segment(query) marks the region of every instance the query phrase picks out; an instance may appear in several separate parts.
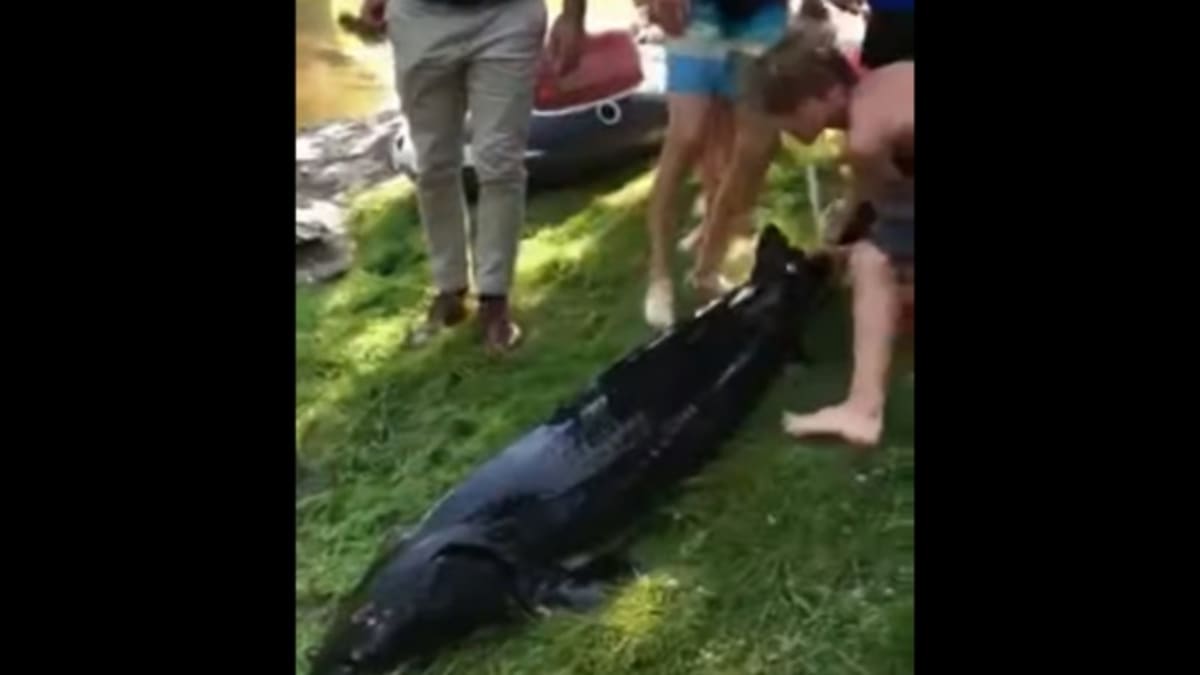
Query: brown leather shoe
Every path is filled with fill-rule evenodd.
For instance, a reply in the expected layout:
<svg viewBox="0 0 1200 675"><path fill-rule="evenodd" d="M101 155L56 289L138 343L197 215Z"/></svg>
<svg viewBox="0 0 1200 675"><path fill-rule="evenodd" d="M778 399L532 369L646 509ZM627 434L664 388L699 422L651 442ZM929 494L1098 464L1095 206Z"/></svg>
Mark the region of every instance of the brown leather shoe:
<svg viewBox="0 0 1200 675"><path fill-rule="evenodd" d="M485 350L494 355L502 354L508 352L518 344L522 337L521 328L509 317L507 298L503 296L480 296L479 318L483 333L483 338Z"/></svg>
<svg viewBox="0 0 1200 675"><path fill-rule="evenodd" d="M464 303L466 290L454 292L439 291L430 303L425 322L408 334L406 344L410 347L418 347L424 345L443 328L453 326L463 321L468 314Z"/></svg>

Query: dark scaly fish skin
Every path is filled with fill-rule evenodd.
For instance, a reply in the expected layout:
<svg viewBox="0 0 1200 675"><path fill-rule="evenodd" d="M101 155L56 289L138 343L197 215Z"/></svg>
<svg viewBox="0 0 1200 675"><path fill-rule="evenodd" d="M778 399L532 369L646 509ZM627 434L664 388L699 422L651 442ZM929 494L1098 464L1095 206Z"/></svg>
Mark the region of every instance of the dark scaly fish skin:
<svg viewBox="0 0 1200 675"><path fill-rule="evenodd" d="M778 230L769 226L761 236L751 280L686 322L632 352L597 377L581 395L480 467L432 508L414 531L381 555L343 605L322 646L312 660L312 675L369 675L428 658L441 647L475 630L565 598L570 578L562 563L570 557L589 552L626 529L659 493L696 471L737 427L788 362L799 354L801 328L825 275L825 268L789 246Z"/></svg>

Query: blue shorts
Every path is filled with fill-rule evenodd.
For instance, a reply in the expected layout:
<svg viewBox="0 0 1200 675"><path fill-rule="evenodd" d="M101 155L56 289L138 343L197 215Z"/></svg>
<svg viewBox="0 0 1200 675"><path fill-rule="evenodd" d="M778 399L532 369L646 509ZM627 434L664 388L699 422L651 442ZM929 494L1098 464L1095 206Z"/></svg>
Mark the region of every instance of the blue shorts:
<svg viewBox="0 0 1200 675"><path fill-rule="evenodd" d="M715 0L693 0L688 24L683 35L667 41L667 92L672 93L719 96L732 100L737 96L735 65L730 55L734 50L754 55L760 53L785 36L788 22L788 7L785 1L767 4L745 19L727 24L721 17Z"/></svg>

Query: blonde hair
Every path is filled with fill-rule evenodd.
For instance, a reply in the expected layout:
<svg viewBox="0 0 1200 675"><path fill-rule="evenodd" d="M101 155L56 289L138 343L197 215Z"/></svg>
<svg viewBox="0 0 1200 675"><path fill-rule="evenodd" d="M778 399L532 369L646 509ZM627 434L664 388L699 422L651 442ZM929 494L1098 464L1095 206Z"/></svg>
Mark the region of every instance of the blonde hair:
<svg viewBox="0 0 1200 675"><path fill-rule="evenodd" d="M744 68L743 97L755 108L777 115L790 113L805 99L823 96L836 85L851 87L857 82L857 74L847 58L834 44L833 38L816 27L811 30L802 29L793 31Z"/></svg>

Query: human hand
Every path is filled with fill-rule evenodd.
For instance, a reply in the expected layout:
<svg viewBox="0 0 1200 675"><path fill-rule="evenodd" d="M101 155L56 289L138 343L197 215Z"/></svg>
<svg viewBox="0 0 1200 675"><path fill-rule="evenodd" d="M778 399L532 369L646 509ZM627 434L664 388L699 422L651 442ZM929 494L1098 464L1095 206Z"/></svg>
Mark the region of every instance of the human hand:
<svg viewBox="0 0 1200 675"><path fill-rule="evenodd" d="M548 54L556 75L563 76L568 74L578 67L581 57L586 34L584 30L582 18L564 13L558 16L551 27L547 49Z"/></svg>
<svg viewBox="0 0 1200 675"><path fill-rule="evenodd" d="M383 31L386 27L386 20L385 16L387 0L362 0L359 13L359 19L367 26L373 29Z"/></svg>
<svg viewBox="0 0 1200 675"><path fill-rule="evenodd" d="M386 37L386 23L377 23L364 19L358 13L342 12L337 17L338 25L344 30L356 36L366 43L378 43Z"/></svg>
<svg viewBox="0 0 1200 675"><path fill-rule="evenodd" d="M685 31L689 10L689 0L649 0L649 16L651 21L660 26L667 35L678 36Z"/></svg>

